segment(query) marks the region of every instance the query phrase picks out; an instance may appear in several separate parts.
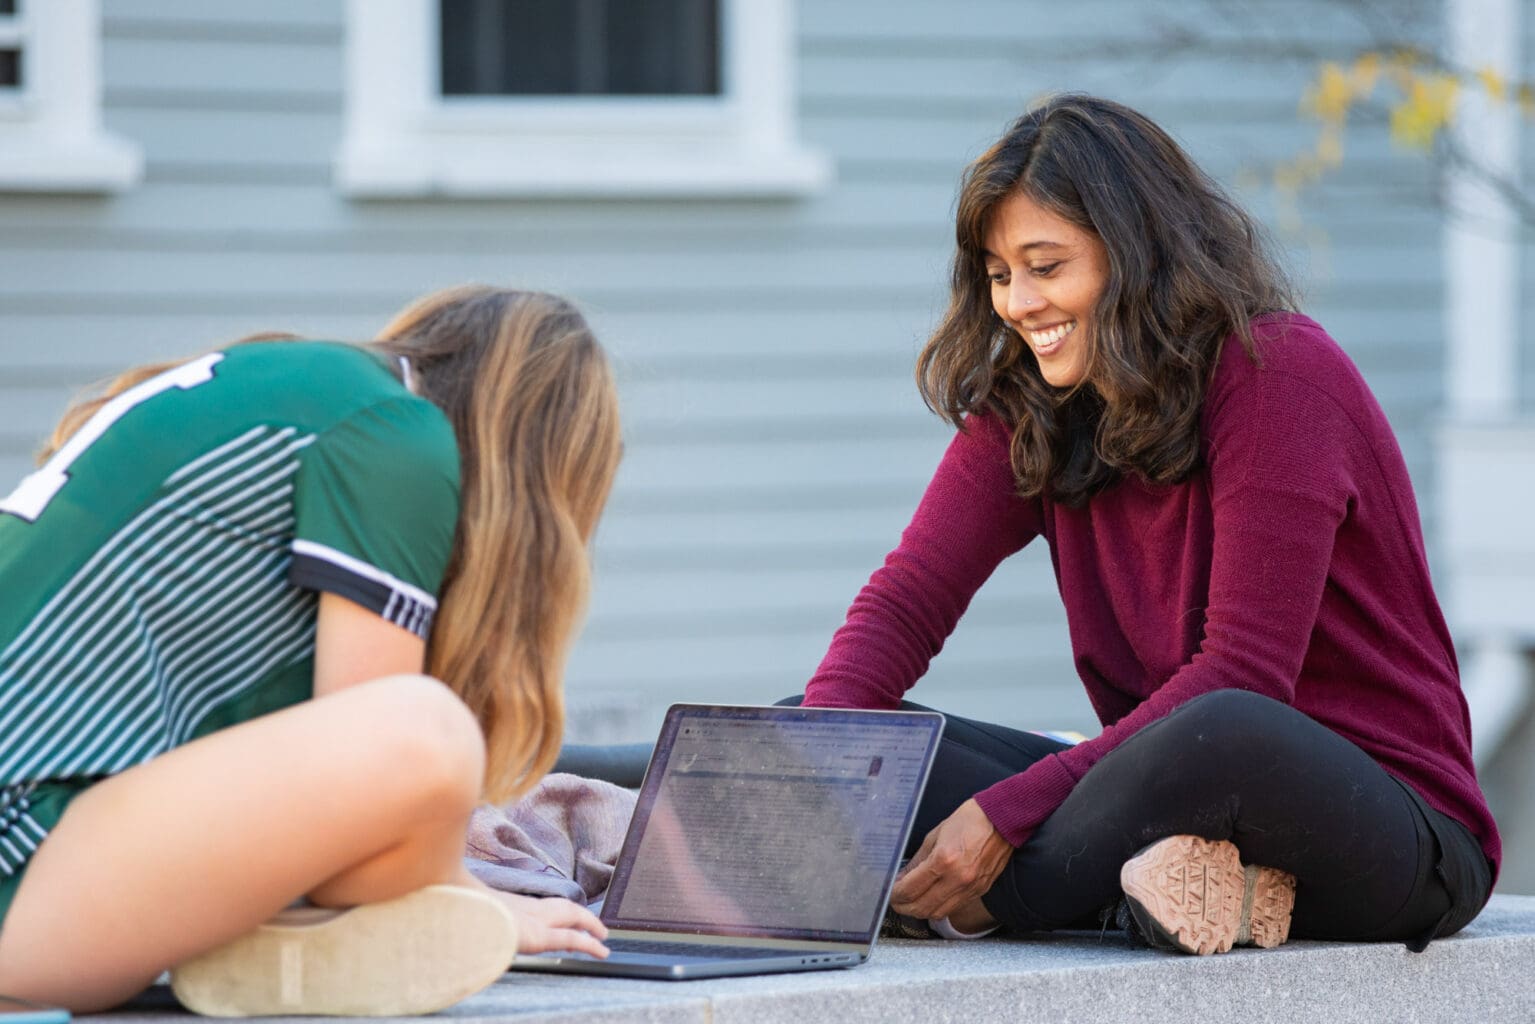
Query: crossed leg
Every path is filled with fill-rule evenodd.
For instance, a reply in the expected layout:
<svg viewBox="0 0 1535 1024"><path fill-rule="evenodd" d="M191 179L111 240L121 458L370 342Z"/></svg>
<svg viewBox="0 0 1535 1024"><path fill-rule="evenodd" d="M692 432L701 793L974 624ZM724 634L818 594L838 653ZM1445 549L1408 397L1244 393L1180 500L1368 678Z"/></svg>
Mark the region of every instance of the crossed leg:
<svg viewBox="0 0 1535 1024"><path fill-rule="evenodd" d="M111 1007L139 993L172 966L250 931L301 895L331 907L391 899L428 884L466 880L461 861L466 823L480 792L484 755L482 734L471 713L445 686L424 676L398 676L361 684L201 738L93 786L74 800L32 859L0 932L0 991L84 1012Z"/></svg>

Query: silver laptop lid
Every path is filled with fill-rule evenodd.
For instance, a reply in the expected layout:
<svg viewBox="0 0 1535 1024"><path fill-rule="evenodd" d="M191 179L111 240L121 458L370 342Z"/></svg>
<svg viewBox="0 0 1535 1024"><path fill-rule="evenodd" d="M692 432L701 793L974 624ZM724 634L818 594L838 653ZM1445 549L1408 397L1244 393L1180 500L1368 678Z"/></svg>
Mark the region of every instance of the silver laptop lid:
<svg viewBox="0 0 1535 1024"><path fill-rule="evenodd" d="M601 914L609 928L811 941L873 943L944 723L939 714L770 707L674 705L667 714Z"/></svg>

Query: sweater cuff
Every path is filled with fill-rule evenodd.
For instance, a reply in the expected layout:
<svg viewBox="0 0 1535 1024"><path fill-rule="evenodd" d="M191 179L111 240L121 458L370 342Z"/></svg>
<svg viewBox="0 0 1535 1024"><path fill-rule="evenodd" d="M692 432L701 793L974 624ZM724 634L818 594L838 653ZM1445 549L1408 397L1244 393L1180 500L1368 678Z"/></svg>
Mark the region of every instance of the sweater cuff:
<svg viewBox="0 0 1535 1024"><path fill-rule="evenodd" d="M826 708L858 709L860 706L832 688L812 684L806 689L801 706L805 707Z"/></svg>
<svg viewBox="0 0 1535 1024"><path fill-rule="evenodd" d="M1071 793L1077 780L1058 755L1051 755L1037 762L1024 772L1007 778L976 794L975 799L993 826L1015 848L1022 846L1042 822L1050 816Z"/></svg>

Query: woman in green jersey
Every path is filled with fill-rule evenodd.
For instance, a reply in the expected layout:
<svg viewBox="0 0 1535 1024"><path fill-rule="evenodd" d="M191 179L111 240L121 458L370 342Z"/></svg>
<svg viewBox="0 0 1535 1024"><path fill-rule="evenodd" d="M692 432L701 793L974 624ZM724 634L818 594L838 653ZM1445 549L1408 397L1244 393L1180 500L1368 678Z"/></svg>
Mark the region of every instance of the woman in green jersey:
<svg viewBox="0 0 1535 1024"><path fill-rule="evenodd" d="M574 903L491 894L461 864L467 818L479 799L506 800L526 791L554 762L562 729L561 668L588 589L587 547L621 456L616 398L608 362L578 311L550 295L469 286L431 295L408 307L368 346L261 338L189 361L133 370L67 413L36 470L0 503L0 838L0 992L88 1011L120 1004L170 969L178 997L201 1013L420 1014L447 1005L495 980L516 950L579 949L603 956L601 922Z"/></svg>

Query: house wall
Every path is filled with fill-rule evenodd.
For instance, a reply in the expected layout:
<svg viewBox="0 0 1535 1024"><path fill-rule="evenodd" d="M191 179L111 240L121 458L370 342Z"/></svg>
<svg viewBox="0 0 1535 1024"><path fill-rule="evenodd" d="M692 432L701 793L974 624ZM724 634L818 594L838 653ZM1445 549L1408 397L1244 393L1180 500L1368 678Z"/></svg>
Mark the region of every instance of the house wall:
<svg viewBox="0 0 1535 1024"><path fill-rule="evenodd" d="M1535 417L1535 243L1535 236L1530 229L1535 223L1535 209L1527 206L1523 212L1523 228L1520 235L1521 307L1520 313L1521 341L1519 357L1520 409L1523 415ZM1535 84L1535 4L1527 0L1520 0L1520 63L1522 82ZM1521 184L1528 193L1528 182L1535 181L1535 116L1535 108L1527 108L1520 123Z"/></svg>
<svg viewBox="0 0 1535 1024"><path fill-rule="evenodd" d="M1335 4L1319 0L1233 5L1094 0L1042 10L1008 0L848 0L797 5L801 134L835 161L836 183L810 199L743 201L350 201L333 187L331 163L343 129L343 12L340 0L271 0L258 6L193 0L108 0L103 4L105 125L143 147L147 169L142 184L114 197L0 196L0 478L13 480L72 390L125 364L198 350L258 329L365 338L414 294L471 279L568 293L587 309L619 368L628 451L598 542L592 614L568 672L575 738L648 739L669 700L766 701L800 689L859 586L896 540L949 436L923 407L911 379L912 359L943 306L957 175L1035 95L1067 88L1101 93L1139 106L1178 136L1205 166L1278 229L1292 219L1263 185L1265 168L1302 152L1315 132L1296 112L1313 65L1290 52L1348 54L1362 33ZM1442 278L1434 177L1426 160L1391 152L1384 124L1358 124L1343 168L1298 203L1298 226L1279 234L1312 312L1356 359L1399 433L1420 496L1432 492L1431 432L1442 397ZM914 696L945 709L1032 727L1096 728L1075 679L1048 559L1038 546L1002 566Z"/></svg>

